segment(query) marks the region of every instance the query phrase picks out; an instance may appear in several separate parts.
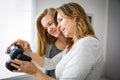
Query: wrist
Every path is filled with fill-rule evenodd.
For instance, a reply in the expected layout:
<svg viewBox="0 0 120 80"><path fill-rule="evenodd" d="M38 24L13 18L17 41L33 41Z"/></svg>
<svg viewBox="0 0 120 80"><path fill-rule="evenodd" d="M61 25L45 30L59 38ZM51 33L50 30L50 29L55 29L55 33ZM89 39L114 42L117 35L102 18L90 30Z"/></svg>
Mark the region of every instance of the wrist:
<svg viewBox="0 0 120 80"><path fill-rule="evenodd" d="M25 51L27 55L29 55L31 57L33 53L34 52L27 50L29 51Z"/></svg>
<svg viewBox="0 0 120 80"><path fill-rule="evenodd" d="M39 69L36 69L34 73L32 75L37 78L38 77L39 77L41 72L40 71Z"/></svg>
<svg viewBox="0 0 120 80"><path fill-rule="evenodd" d="M45 74L41 71L38 69L37 70L33 75L36 79L41 80L55 80L55 79Z"/></svg>

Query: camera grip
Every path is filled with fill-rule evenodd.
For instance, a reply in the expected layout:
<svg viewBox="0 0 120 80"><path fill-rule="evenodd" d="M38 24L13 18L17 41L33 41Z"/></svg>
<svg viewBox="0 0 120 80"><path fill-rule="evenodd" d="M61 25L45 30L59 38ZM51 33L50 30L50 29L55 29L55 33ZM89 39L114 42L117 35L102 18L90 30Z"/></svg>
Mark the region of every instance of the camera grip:
<svg viewBox="0 0 120 80"><path fill-rule="evenodd" d="M11 65L12 62L10 61L11 60L7 61L5 66L6 66L7 69L11 71L14 70L18 70L18 69L12 66Z"/></svg>
<svg viewBox="0 0 120 80"><path fill-rule="evenodd" d="M31 61L32 59L32 58L28 56L24 53L23 49L16 45L11 46L8 50L8 53L10 57L10 58L5 64L6 68L11 71L15 70L19 70L18 69L12 66L11 64L12 62L10 61L15 59L15 58L19 60L26 61ZM16 65L20 66L17 64L16 64Z"/></svg>

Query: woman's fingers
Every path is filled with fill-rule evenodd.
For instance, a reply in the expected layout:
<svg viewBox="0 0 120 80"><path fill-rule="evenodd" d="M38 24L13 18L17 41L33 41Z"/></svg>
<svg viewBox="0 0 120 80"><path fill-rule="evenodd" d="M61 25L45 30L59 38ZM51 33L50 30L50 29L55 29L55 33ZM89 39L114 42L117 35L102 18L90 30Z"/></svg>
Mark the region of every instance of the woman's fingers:
<svg viewBox="0 0 120 80"><path fill-rule="evenodd" d="M13 72L24 72L23 68L24 70L24 62L17 59L13 60L10 61L12 62L11 65L12 66L18 69L19 70L13 70Z"/></svg>
<svg viewBox="0 0 120 80"><path fill-rule="evenodd" d="M5 53L8 53L8 49L13 45L19 45L21 47L25 46L24 45L23 41L24 43L24 40L19 39L15 41L7 47Z"/></svg>
<svg viewBox="0 0 120 80"><path fill-rule="evenodd" d="M12 62L19 65L23 65L25 63L23 61L16 59L10 61Z"/></svg>
<svg viewBox="0 0 120 80"><path fill-rule="evenodd" d="M18 69L22 69L23 68L19 65L14 63L11 63L11 66L13 66Z"/></svg>
<svg viewBox="0 0 120 80"><path fill-rule="evenodd" d="M11 60L12 63L10 64L19 70L13 70L13 72L22 72L30 74L35 74L37 71L38 70L36 66L31 62L27 61L23 61L15 59L16 60Z"/></svg>

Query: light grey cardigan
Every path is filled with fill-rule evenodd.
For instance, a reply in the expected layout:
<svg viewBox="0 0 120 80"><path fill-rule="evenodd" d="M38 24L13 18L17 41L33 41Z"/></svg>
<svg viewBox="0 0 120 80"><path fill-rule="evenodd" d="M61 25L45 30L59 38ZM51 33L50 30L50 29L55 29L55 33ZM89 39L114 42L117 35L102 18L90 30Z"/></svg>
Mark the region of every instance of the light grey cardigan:
<svg viewBox="0 0 120 80"><path fill-rule="evenodd" d="M56 67L56 76L57 80L100 80L100 77L102 73L103 69L104 61L102 52L101 47L98 40L92 37L88 36L88 37L83 38L76 42L73 46L71 50L66 54L65 55L66 50L65 50L56 56L51 60L47 58L45 58L45 62L44 67L47 69L51 69Z"/></svg>

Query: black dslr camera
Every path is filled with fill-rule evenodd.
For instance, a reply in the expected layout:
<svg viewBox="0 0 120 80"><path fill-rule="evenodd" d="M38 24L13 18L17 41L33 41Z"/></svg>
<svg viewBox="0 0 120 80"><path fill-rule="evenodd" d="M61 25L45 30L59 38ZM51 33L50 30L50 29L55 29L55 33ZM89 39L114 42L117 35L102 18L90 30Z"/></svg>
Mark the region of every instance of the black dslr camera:
<svg viewBox="0 0 120 80"><path fill-rule="evenodd" d="M11 60L10 62L11 58L12 60L16 58L17 59L25 61L31 61L32 60L31 57L27 56L24 52L22 48L19 47L21 46L13 45L8 49L8 53L10 57L10 60L8 60L5 64L6 68L10 70L10 71L14 70L18 70L18 69L12 66L11 65Z"/></svg>

